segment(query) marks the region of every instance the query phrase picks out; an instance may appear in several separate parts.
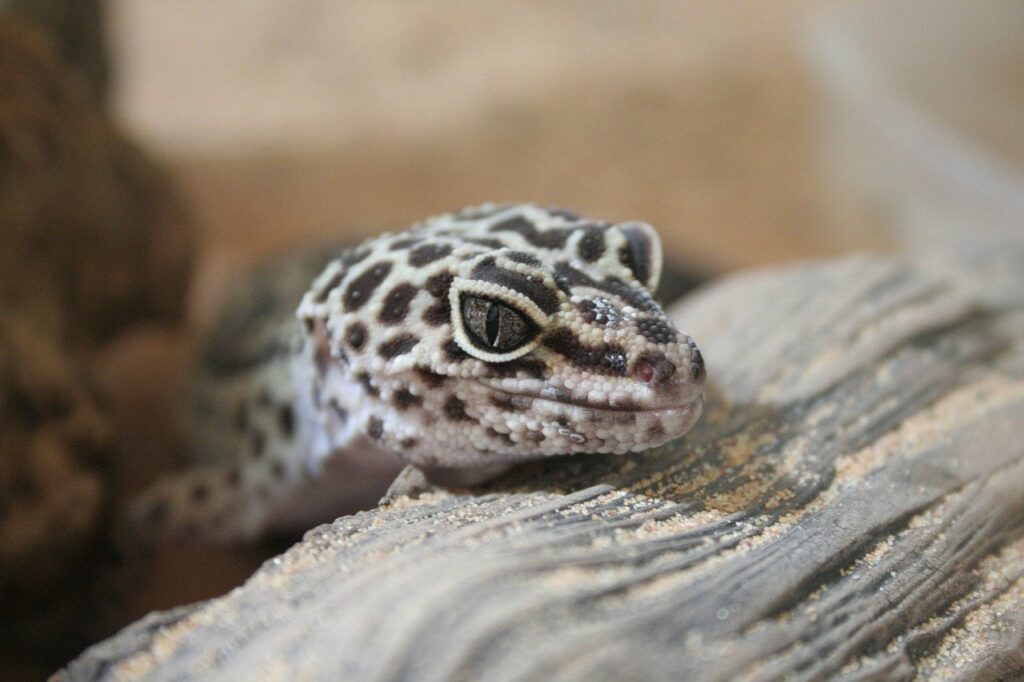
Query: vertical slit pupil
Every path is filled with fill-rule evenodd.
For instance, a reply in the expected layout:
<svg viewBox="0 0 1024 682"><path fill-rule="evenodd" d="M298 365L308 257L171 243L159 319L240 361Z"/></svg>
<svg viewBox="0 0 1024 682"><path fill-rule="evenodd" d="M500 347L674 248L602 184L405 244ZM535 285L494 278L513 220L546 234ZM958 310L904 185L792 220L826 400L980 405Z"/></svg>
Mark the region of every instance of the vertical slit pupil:
<svg viewBox="0 0 1024 682"><path fill-rule="evenodd" d="M497 345L500 327L500 313L499 306L493 303L490 303L487 310L486 317L486 333L489 344L493 347Z"/></svg>

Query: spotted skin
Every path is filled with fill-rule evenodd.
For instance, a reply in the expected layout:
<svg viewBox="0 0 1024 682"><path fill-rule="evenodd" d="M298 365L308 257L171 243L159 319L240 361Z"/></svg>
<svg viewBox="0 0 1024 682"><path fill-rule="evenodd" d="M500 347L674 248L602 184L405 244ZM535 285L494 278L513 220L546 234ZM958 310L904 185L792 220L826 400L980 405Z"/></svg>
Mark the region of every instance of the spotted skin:
<svg viewBox="0 0 1024 682"><path fill-rule="evenodd" d="M135 506L134 521L152 535L184 533L227 540L254 537L291 519L302 523L331 518L293 513L311 498L336 502L378 480L381 485L406 461L427 470L492 471L520 461L570 453L624 453L644 450L684 434L698 418L703 404L704 364L695 343L669 320L651 295L661 274L661 246L654 229L643 223L610 224L530 205L487 205L425 220L400 233L376 237L327 261L294 310L267 310L247 327L235 325L234 343L244 347L258 337L260 351L247 361L209 362L235 368L234 373L212 371L202 412L211 426L203 439L230 456L157 483ZM348 479L329 480L328 471L339 468L348 470ZM234 347L223 338L212 346Z"/></svg>

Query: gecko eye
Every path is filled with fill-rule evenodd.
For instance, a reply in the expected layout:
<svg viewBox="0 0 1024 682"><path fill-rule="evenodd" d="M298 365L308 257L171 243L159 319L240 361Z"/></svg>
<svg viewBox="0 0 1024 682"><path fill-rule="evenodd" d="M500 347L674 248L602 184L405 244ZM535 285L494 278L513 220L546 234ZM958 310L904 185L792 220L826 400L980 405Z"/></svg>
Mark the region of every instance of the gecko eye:
<svg viewBox="0 0 1024 682"><path fill-rule="evenodd" d="M502 354L513 352L534 338L539 331L537 325L525 315L504 302L472 295L462 295L461 300L461 314L464 326L470 341L481 350L489 353Z"/></svg>

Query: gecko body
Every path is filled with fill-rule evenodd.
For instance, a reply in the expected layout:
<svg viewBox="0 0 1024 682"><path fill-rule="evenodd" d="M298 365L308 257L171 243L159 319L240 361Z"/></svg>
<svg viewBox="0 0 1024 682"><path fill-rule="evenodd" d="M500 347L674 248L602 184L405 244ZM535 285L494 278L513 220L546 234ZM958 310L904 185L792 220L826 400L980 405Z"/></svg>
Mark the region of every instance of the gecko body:
<svg viewBox="0 0 1024 682"><path fill-rule="evenodd" d="M224 539L251 538L276 527L329 520L356 491L382 486L406 461L435 474L449 472L464 480L483 478L519 461L581 452L622 454L652 447L684 434L699 417L703 403L704 363L694 341L675 327L651 296L660 276L662 253L656 232L644 223L611 224L530 205L487 205L422 221L403 232L375 237L330 259L311 257L304 267L263 274L258 287L236 301L236 319L221 326L210 345L197 409L207 427L198 430L205 460L192 470L157 482L134 506L133 521L153 535L185 534ZM323 266L300 300L293 292ZM260 309L261 315L244 313L246 306Z"/></svg>

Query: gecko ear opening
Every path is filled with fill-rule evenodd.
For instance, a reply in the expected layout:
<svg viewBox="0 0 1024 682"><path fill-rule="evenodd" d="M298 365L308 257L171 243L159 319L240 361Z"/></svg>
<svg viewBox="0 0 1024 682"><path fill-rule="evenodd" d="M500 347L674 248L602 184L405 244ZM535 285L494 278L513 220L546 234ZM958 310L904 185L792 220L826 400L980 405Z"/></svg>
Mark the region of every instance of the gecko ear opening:
<svg viewBox="0 0 1024 682"><path fill-rule="evenodd" d="M656 231L648 224L638 222L622 223L616 226L625 237L625 242L621 247L618 254L619 261L630 270L637 280L653 293L657 287L661 276L663 257L662 245Z"/></svg>

